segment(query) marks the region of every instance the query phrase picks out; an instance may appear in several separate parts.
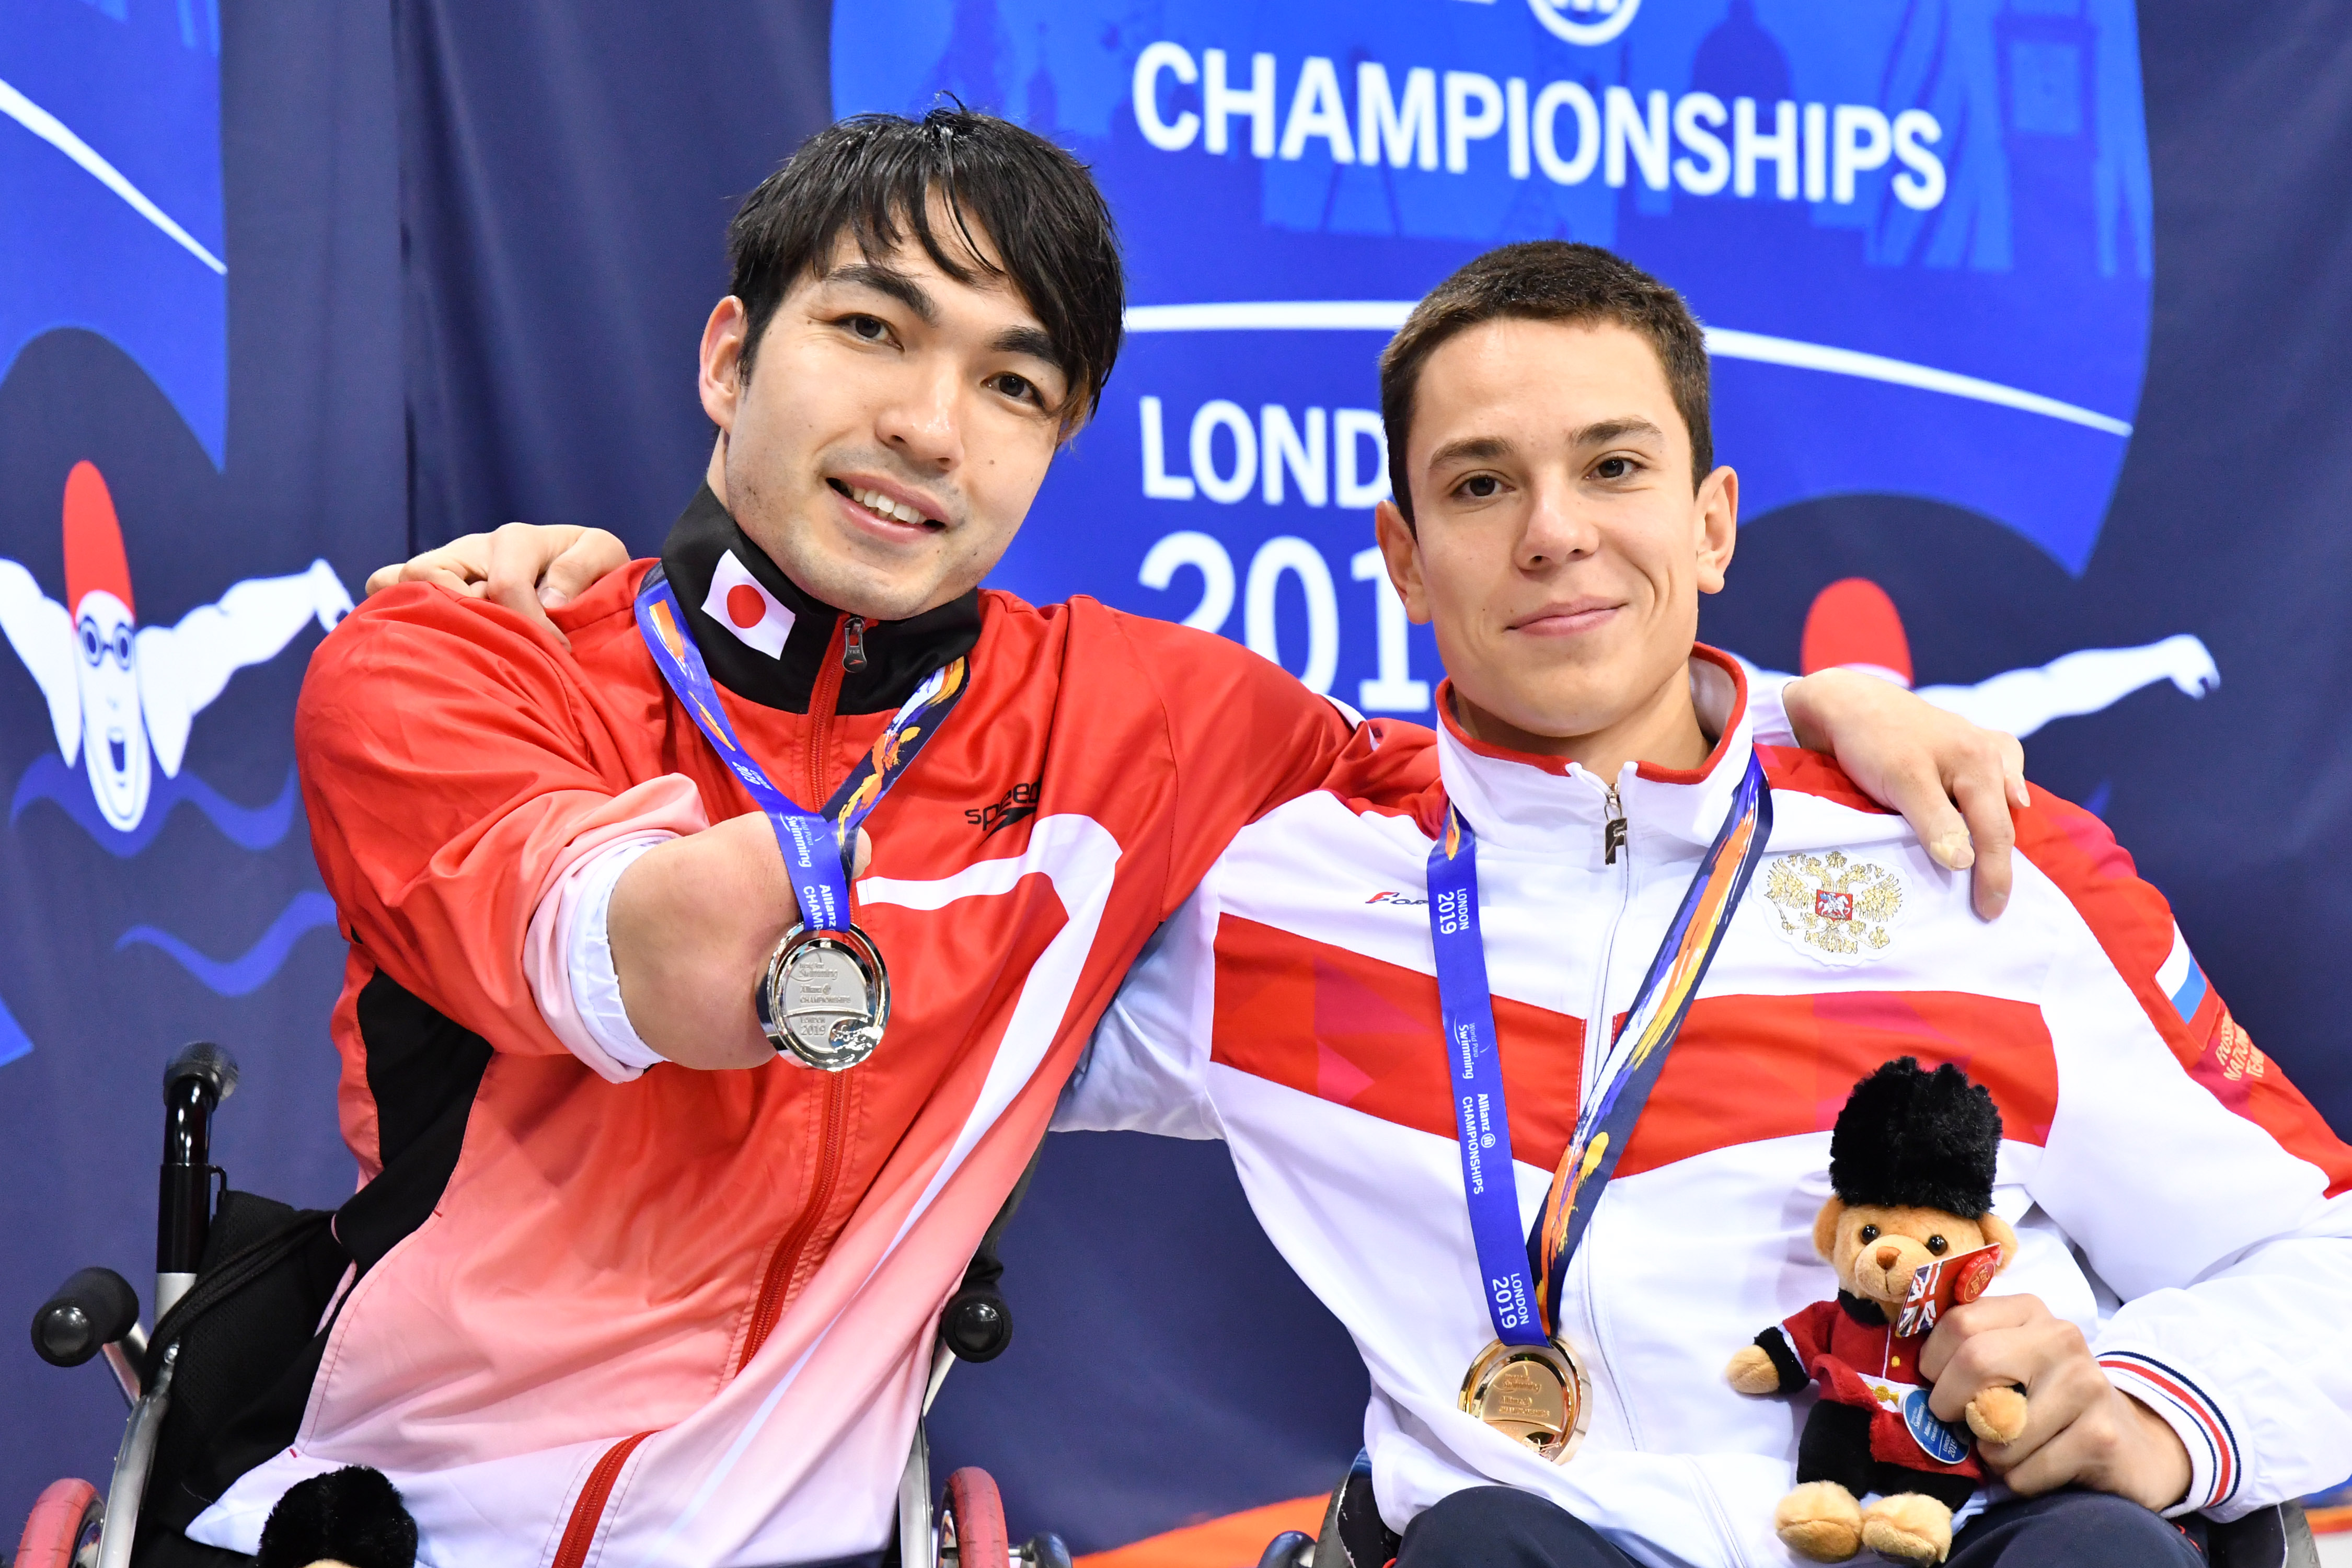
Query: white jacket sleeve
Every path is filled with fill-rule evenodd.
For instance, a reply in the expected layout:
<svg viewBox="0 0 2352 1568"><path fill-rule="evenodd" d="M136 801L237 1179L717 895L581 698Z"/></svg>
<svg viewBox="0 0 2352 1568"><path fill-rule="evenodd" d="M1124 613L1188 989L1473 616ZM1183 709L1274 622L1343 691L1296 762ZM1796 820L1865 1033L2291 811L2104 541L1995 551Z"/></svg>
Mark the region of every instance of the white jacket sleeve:
<svg viewBox="0 0 2352 1568"><path fill-rule="evenodd" d="M2060 1094L2042 1156L2027 1186L2120 1301L2092 1346L2110 1377L2174 1426L2192 1460L2191 1489L2175 1513L2202 1509L2223 1520L2334 1485L2352 1468L2352 1155L2238 1027L2197 968L2166 907L2087 814L2074 812L2064 844L2026 848L2021 891L2030 878L2053 957L2042 1008L2055 1053Z"/></svg>
<svg viewBox="0 0 2352 1568"><path fill-rule="evenodd" d="M1792 748L1799 744L1785 711L1785 691L1799 678L1782 671L1767 670L1735 654L1745 674L1753 739L1756 744ZM1709 692L1694 687L1702 719L1710 733L1720 734L1729 716L1710 700ZM1699 665L1694 664L1695 677Z"/></svg>
<svg viewBox="0 0 2352 1568"><path fill-rule="evenodd" d="M1159 930L1135 962L1065 1091L1052 1124L1054 1131L1137 1131L1192 1139L1221 1139L1224 1135L1205 1086L1213 1034L1218 870L1213 867L1193 893Z"/></svg>

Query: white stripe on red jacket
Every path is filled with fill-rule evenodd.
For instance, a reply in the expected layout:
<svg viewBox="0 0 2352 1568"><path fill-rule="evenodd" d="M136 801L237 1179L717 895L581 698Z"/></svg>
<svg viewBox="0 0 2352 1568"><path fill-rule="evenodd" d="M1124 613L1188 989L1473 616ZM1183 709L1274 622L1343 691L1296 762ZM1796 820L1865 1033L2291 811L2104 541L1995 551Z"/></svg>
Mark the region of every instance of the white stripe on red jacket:
<svg viewBox="0 0 2352 1568"><path fill-rule="evenodd" d="M2165 904L2093 816L2042 793L2020 817L2016 895L1998 922L1971 913L1969 879L1937 868L1901 818L1878 811L1818 757L1766 747L1777 819L1770 845L1567 1278L1561 1329L1594 1368L1597 1408L1584 1447L1563 1468L1547 1464L1456 1409L1465 1367L1492 1337L1470 1236L1441 1047L1424 862L1448 794L1479 833L1482 913L1524 1219L1534 1216L1572 1126L1584 1065L1629 1002L1742 773L1751 731L1743 705L1706 766L1690 773L1630 764L1616 783L1629 835L1613 865L1605 858L1606 784L1577 766L1483 748L1449 725L1439 741L1442 785L1420 788L1392 756L1363 782L1297 799L1244 829L1131 973L1060 1110L1055 1125L1225 1139L1259 1219L1297 1272L1351 1331L1371 1373L1366 1435L1381 1510L1393 1528L1458 1488L1500 1481L1548 1495L1648 1563L1784 1563L1771 1524L1810 1399L1744 1398L1725 1384L1725 1362L1757 1332L1836 1289L1810 1237L1827 1185L1828 1130L1855 1079L1889 1058L1958 1062L1996 1096L2005 1121L1995 1207L2021 1231L2022 1254L1994 1289L2033 1293L2085 1331L2106 1370L2181 1433L2195 1475L2184 1503L2226 1518L2336 1481L2352 1464L2352 1157L2198 978ZM1825 940L1767 893L1776 861L1783 889L1900 886L1899 913L1845 923ZM1733 661L1701 648L1694 679L1741 683Z"/></svg>
<svg viewBox="0 0 2352 1568"><path fill-rule="evenodd" d="M425 1136L372 1019L396 1011L437 1089L438 1164L331 1315L307 1406L290 1444L238 1477L188 1531L196 1540L249 1553L277 1498L308 1474L363 1462L392 1477L420 1524L424 1564L746 1567L871 1552L887 1542L941 1307L1042 1134L1060 1086L1130 959L1244 821L1313 785L1356 740L1333 709L1271 663L1227 641L1079 601L1038 609L992 591L979 595L969 695L870 819L877 849L857 915L889 956L898 987L885 1044L856 1071L635 1069L558 1036L542 1014L530 931L566 869L602 845L651 832L684 832L754 808L651 665L631 613L643 566L610 575L553 616L571 640L559 649L503 607L415 585L373 596L320 647L297 714L313 844L352 950L333 1029L344 1059L343 1123L370 1194L389 1194ZM803 801L824 801L879 734L888 710L843 712L844 631L831 610L820 679L804 712L721 692L742 742Z"/></svg>

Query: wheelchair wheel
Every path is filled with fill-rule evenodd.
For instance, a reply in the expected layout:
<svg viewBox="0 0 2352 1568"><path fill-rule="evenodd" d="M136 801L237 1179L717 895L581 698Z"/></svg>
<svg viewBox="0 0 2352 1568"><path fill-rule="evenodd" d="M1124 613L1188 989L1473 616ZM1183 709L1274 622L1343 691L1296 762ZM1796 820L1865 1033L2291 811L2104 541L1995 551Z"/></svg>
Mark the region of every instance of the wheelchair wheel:
<svg viewBox="0 0 2352 1568"><path fill-rule="evenodd" d="M14 1560L15 1568L95 1568L99 1536L104 1511L103 1499L90 1483L75 1478L54 1481L40 1494L28 1518Z"/></svg>
<svg viewBox="0 0 2352 1568"><path fill-rule="evenodd" d="M983 1469L967 1466L950 1474L937 1514L938 1560L944 1568L1002 1568L1010 1559L1008 1533L998 1489L992 1477Z"/></svg>

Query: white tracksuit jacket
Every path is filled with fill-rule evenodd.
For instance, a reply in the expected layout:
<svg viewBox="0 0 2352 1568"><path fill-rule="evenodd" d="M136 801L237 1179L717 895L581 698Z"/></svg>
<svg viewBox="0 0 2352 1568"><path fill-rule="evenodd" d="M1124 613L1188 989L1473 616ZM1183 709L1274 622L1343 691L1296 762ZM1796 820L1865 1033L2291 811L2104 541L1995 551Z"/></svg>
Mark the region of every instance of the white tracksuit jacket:
<svg viewBox="0 0 2352 1568"><path fill-rule="evenodd" d="M1968 878L1937 868L1900 817L1877 810L1822 758L1767 745L1776 817L1772 839L1567 1278L1560 1327L1592 1366L1597 1405L1585 1444L1564 1468L1546 1463L1456 1409L1464 1371L1492 1337L1469 1228L1438 1021L1424 862L1448 795L1478 832L1481 905L1524 1221L1534 1217L1573 1124L1583 1068L1631 999L1738 781L1753 731L1737 665L1702 647L1693 681L1731 716L1713 757L1691 773L1629 764L1616 784L1628 838L1612 865L1603 856L1610 789L1577 766L1484 748L1447 724L1428 768L1425 731L1392 725L1361 782L1286 803L1242 832L1133 971L1066 1097L1055 1125L1225 1139L1258 1217L1296 1270L1349 1329L1371 1373L1366 1435L1381 1510L1393 1529L1454 1489L1499 1481L1543 1493L1650 1563L1779 1564L1790 1561L1771 1530L1811 1396L1746 1398L1726 1384L1725 1362L1757 1333L1837 1289L1810 1244L1835 1117L1855 1080L1892 1057L1956 1062L1993 1092L2005 1120L1995 1204L2023 1244L1994 1290L2029 1292L2082 1328L2109 1374L2175 1426L2193 1462L2189 1508L2226 1518L2340 1480L2352 1460L2352 1153L2231 1019L2156 893L2095 817L2043 794L2020 816L2016 895L1998 922L1974 917Z"/></svg>

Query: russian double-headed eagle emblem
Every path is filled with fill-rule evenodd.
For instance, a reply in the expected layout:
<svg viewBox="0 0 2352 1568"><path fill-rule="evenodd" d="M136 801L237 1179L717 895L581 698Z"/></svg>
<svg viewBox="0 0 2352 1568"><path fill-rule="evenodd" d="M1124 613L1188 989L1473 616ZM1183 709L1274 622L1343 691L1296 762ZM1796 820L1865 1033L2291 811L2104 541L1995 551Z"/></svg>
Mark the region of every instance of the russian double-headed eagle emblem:
<svg viewBox="0 0 2352 1568"><path fill-rule="evenodd" d="M1783 934L1818 958L1834 963L1853 963L1879 956L1887 950L1905 900L1902 879L1893 868L1832 850L1823 853L1792 853L1775 858L1765 867L1764 889Z"/></svg>

